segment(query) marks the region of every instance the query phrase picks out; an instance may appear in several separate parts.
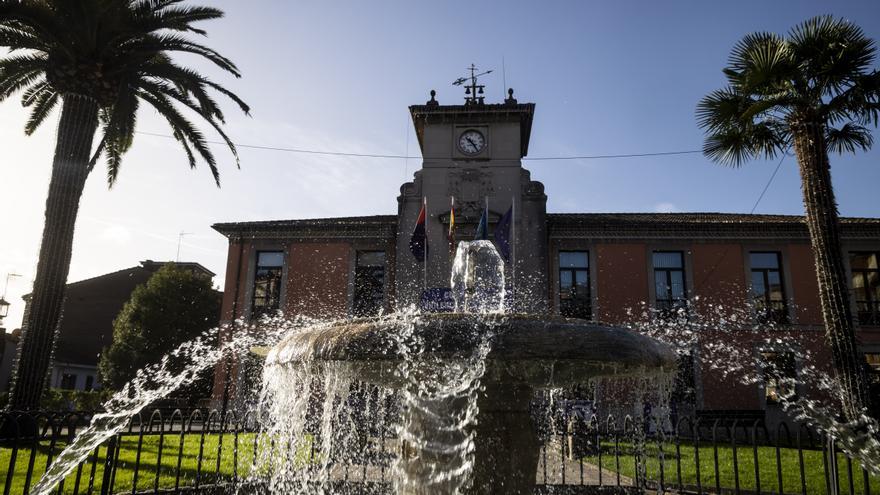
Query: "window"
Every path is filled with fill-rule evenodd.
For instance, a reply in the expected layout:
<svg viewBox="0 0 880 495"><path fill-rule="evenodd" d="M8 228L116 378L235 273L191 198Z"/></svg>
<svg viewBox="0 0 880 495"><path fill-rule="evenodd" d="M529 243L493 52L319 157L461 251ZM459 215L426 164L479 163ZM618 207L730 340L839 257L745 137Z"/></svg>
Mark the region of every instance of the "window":
<svg viewBox="0 0 880 495"><path fill-rule="evenodd" d="M355 269L353 306L352 311L355 316L373 316L379 314L384 305L385 251L358 251L356 255L356 265Z"/></svg>
<svg viewBox="0 0 880 495"><path fill-rule="evenodd" d="M589 259L587 251L560 251L559 256L559 305L560 315L573 318L592 319L589 274Z"/></svg>
<svg viewBox="0 0 880 495"><path fill-rule="evenodd" d="M756 312L756 317L760 323L769 323L784 324L788 323L788 315L785 291L781 268L781 254L777 252L750 252L751 282L752 297Z"/></svg>
<svg viewBox="0 0 880 495"><path fill-rule="evenodd" d="M87 375L86 377L84 391L89 391L93 390L94 386L94 376L90 375Z"/></svg>
<svg viewBox="0 0 880 495"><path fill-rule="evenodd" d="M868 379L871 384L880 384L880 353L874 352L865 353L865 358L868 368Z"/></svg>
<svg viewBox="0 0 880 495"><path fill-rule="evenodd" d="M74 374L65 373L61 375L60 386L61 389L70 390L74 390L76 387L77 376Z"/></svg>
<svg viewBox="0 0 880 495"><path fill-rule="evenodd" d="M688 404L693 406L696 402L696 365L693 353L689 351L678 355L677 364L677 369L673 384L671 399L677 403L683 405Z"/></svg>
<svg viewBox="0 0 880 495"><path fill-rule="evenodd" d="M660 318L670 318L685 313L687 306L687 301L684 268L684 256L682 251L655 251L653 255L655 294L655 307Z"/></svg>
<svg viewBox="0 0 880 495"><path fill-rule="evenodd" d="M762 364L762 371L765 387L765 397L767 404L779 404L783 399L790 400L796 398L795 379L796 381L796 370L794 354L791 352L782 352L767 351L761 352Z"/></svg>
<svg viewBox="0 0 880 495"><path fill-rule="evenodd" d="M255 318L276 312L280 307L280 297L283 261L283 253L279 251L266 251L257 253L253 293L253 314Z"/></svg>
<svg viewBox="0 0 880 495"><path fill-rule="evenodd" d="M858 322L863 325L880 325L880 266L878 266L878 253L851 253L850 261L852 281L852 288L857 309Z"/></svg>

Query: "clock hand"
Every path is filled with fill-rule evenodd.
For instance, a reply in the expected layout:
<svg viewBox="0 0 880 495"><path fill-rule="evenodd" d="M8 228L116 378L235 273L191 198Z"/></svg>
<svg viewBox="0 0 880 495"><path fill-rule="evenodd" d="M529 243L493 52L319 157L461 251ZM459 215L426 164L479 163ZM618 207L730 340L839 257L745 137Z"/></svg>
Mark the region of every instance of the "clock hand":
<svg viewBox="0 0 880 495"><path fill-rule="evenodd" d="M476 151L478 147L476 143L469 137L466 137L466 140L472 145L473 149L474 150Z"/></svg>

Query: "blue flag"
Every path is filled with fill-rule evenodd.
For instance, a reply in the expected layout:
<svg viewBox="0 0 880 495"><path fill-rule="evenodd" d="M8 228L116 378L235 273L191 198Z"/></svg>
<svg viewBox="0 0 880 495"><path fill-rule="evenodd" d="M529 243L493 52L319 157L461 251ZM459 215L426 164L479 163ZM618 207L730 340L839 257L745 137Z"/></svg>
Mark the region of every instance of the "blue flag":
<svg viewBox="0 0 880 495"><path fill-rule="evenodd" d="M509 260L511 252L511 229L513 210L513 206L511 206L498 222L494 234L495 243L498 250L505 260Z"/></svg>
<svg viewBox="0 0 880 495"><path fill-rule="evenodd" d="M425 221L426 223L426 214L425 205L423 204L420 211L416 224L412 233L409 245L412 253L418 262L424 262L427 251L427 243Z"/></svg>
<svg viewBox="0 0 880 495"><path fill-rule="evenodd" d="M475 240L488 240L489 237L488 232L488 207L483 212L479 221L475 234Z"/></svg>

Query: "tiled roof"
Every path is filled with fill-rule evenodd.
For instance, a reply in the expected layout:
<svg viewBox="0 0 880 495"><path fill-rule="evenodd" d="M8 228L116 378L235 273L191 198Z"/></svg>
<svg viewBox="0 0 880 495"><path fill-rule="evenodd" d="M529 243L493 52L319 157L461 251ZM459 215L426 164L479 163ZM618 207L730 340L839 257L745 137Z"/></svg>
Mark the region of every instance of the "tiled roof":
<svg viewBox="0 0 880 495"><path fill-rule="evenodd" d="M626 237L630 238L673 237L717 237L806 238L808 234L803 216L704 212L688 213L593 213L547 214L548 230L551 237ZM845 217L840 219L843 237L880 239L880 219Z"/></svg>
<svg viewBox="0 0 880 495"><path fill-rule="evenodd" d="M277 220L246 222L218 223L211 226L216 230L227 237L241 236L250 237L263 237L275 235L324 238L331 237L394 237L397 226L397 215L374 215L371 216L284 220Z"/></svg>
<svg viewBox="0 0 880 495"><path fill-rule="evenodd" d="M804 216L796 215L752 214L732 213L704 212L664 213L637 213L547 213L548 220L571 221L579 220L593 222L633 223L638 222L688 224L725 223L741 224L746 223L766 223L803 224ZM880 224L880 219L876 218L848 217L841 217L841 223L850 224L865 223Z"/></svg>
<svg viewBox="0 0 880 495"><path fill-rule="evenodd" d="M731 238L806 238L808 234L803 216L704 212L687 213L547 213L548 234L552 237L665 238L669 237L710 238L720 237ZM397 215L369 216L225 223L214 224L213 228L228 237L239 236L257 238L286 237L313 238L391 238L395 236L397 225ZM843 235L848 238L880 239L880 219L843 217L841 221Z"/></svg>

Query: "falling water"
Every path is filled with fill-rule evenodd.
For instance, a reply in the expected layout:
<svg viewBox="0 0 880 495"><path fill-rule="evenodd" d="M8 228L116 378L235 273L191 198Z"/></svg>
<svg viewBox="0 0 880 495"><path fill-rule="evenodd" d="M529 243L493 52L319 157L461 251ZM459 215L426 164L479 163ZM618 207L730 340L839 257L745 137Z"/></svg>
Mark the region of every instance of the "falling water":
<svg viewBox="0 0 880 495"><path fill-rule="evenodd" d="M332 493L338 476L333 471L339 463L366 464L357 454L371 450L370 443L386 436L400 454L390 468L396 493L458 493L467 483L473 464L474 442L473 427L478 415L477 398L491 341L492 324L472 325L486 330L484 334L473 336L473 347L452 357L440 355L422 333L422 316L415 308L400 313L372 320L372 325L383 330L388 337L388 353L402 357L375 383L360 383L357 370L379 365L368 363L317 360L314 355L322 347L309 338L287 340L269 354L264 371L260 407L264 433L275 441L276 449L264 449L253 472L268 472L270 490L274 493L305 492ZM473 317L504 311L504 264L490 241L461 242L453 267L451 279L457 310ZM286 451L286 455L278 455L278 446Z"/></svg>
<svg viewBox="0 0 880 495"><path fill-rule="evenodd" d="M402 357L393 363L375 364L316 359L320 346L306 338L293 347L276 346L267 359L259 398L260 452L252 471L253 481L266 483L271 493L335 493L344 467L362 467L366 480L383 480L386 468L391 473L395 491L405 493L455 493L466 488L474 464L475 440L473 431L480 415L477 398L484 384L487 358L493 347L493 321L504 322L504 288L503 263L489 242L477 241L459 246L451 280L457 310L473 313L462 317L475 319L483 333L474 337L466 351L452 357L439 355L421 330L426 316L413 309L369 321L389 337L375 353ZM283 338L314 333L315 329L337 327L340 322L286 321L277 320L239 329L234 338L219 345L217 328L178 348L159 363L138 372L137 377L105 405L105 410L63 451L31 493L46 495L97 447L127 425L131 417L166 394L193 381L200 371L213 366L225 356L241 355L256 346L274 346ZM754 346L796 350L804 363L794 383L820 389L835 397L835 379L813 364L814 358L805 349L792 347L783 329L756 325L749 309L698 304L670 317L658 318L648 310L632 309L629 320L632 330L666 342L683 352L699 349L701 361L720 373L752 386L764 380L755 365ZM599 378L592 381L600 416L632 417L635 425L654 423L660 436L674 428L669 422L670 375L647 372L642 376ZM834 401L789 396L780 399L793 418L837 439L841 447L870 471L880 475L880 444L877 423L866 416L852 423L838 420ZM644 448L645 429L633 428L635 449ZM378 452L399 452L390 465L374 456ZM733 346L734 341L751 341L749 346ZM546 394L559 397L559 389Z"/></svg>
<svg viewBox="0 0 880 495"><path fill-rule="evenodd" d="M455 311L460 313L479 314L504 313L505 287L504 263L492 242L487 240L478 240L471 242L460 242L453 263L450 281L455 302Z"/></svg>
<svg viewBox="0 0 880 495"><path fill-rule="evenodd" d="M73 442L62 451L30 493L34 495L47 495L97 447L126 427L132 417L151 404L172 392L197 380L201 372L213 366L225 357L239 355L255 346L273 345L283 335L308 324L307 319L287 320L264 320L257 328L240 325L237 334L217 346L221 328L213 328L194 339L182 344L162 358L160 362L146 367L138 371L135 377L103 405L103 411L94 415L89 426L76 436Z"/></svg>

